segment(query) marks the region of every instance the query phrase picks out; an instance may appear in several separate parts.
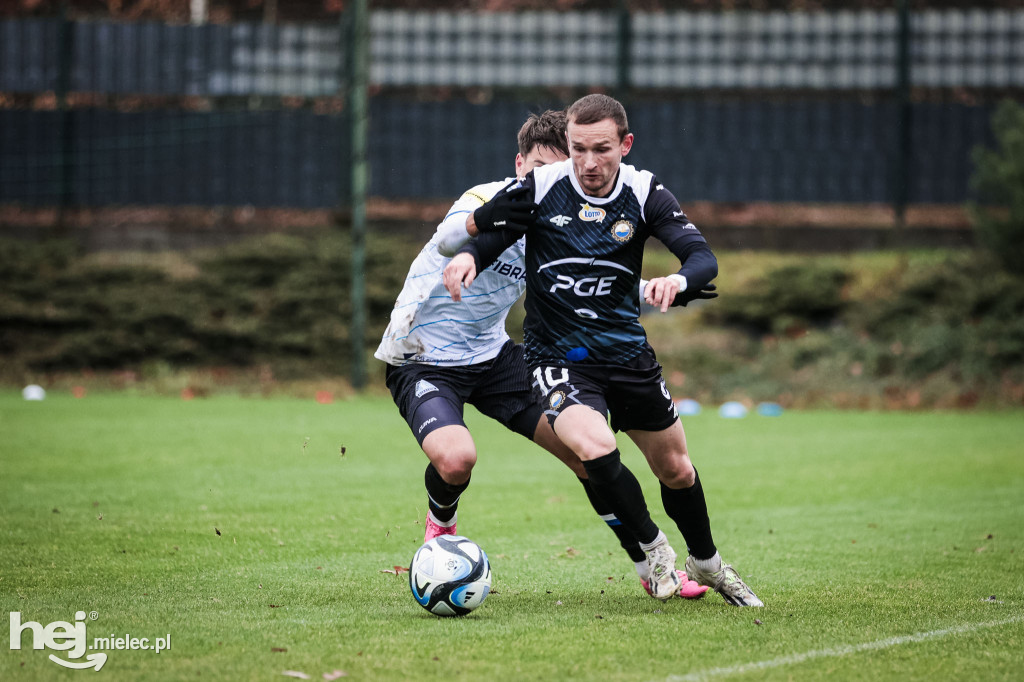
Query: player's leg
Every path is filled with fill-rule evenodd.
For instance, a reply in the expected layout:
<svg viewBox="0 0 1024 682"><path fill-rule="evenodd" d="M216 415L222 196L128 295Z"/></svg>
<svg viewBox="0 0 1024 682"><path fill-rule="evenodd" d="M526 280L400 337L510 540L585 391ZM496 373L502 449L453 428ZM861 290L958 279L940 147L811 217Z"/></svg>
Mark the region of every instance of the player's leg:
<svg viewBox="0 0 1024 682"><path fill-rule="evenodd" d="M633 562L641 581L646 581L649 574L646 554L640 547L639 542L633 534L617 517L610 506L596 493L591 485L582 462L554 433L546 417L541 415L537 422L533 440L568 466L576 475L597 515L604 521L617 537L621 546Z"/></svg>
<svg viewBox="0 0 1024 682"><path fill-rule="evenodd" d="M457 387L466 385L468 378L459 376L458 368L439 369L414 365L400 367L389 367L386 374L386 382L400 411L429 460L424 476L424 480L428 498L428 510L425 521L424 542L441 534L456 534L457 508L461 494L468 486L471 472L477 458L475 444L463 420L462 409L464 398Z"/></svg>
<svg viewBox="0 0 1024 682"><path fill-rule="evenodd" d="M716 590L730 604L736 606L763 606L762 602L743 581L732 566L724 563L713 541L705 496L697 473L688 456L682 425L677 420L674 425L661 431L633 430L626 432L644 454L661 483L662 500L666 513L677 525L687 544L689 555L685 563L686 574L692 580Z"/></svg>
<svg viewBox="0 0 1024 682"><path fill-rule="evenodd" d="M604 395L605 386L604 373L595 370L592 374L576 368L554 366L535 368L533 374L535 385L544 397L548 419L558 437L582 460L592 487L598 497L607 503L619 519L640 542L650 569L650 584L652 595L660 599L668 599L680 589L680 579L675 568L675 554L664 535L651 518L639 483L631 471L622 464L615 437L607 422L607 406Z"/></svg>
<svg viewBox="0 0 1024 682"><path fill-rule="evenodd" d="M429 431L420 445L430 461L425 471L424 480L428 498L428 511L425 523L425 541L442 534L457 534L457 511L459 499L469 484L472 469L476 461L476 449L469 430L463 425L448 424Z"/></svg>
<svg viewBox="0 0 1024 682"><path fill-rule="evenodd" d="M479 381L469 400L481 413L498 421L511 430L533 441L552 454L572 470L583 487L594 510L615 534L624 550L637 567L642 579L648 577L646 556L635 537L617 518L609 505L599 498L593 490L581 461L554 433L531 385L521 346L508 342L490 365L486 376Z"/></svg>
<svg viewBox="0 0 1024 682"><path fill-rule="evenodd" d="M640 358L634 367L615 376L616 400L611 422L616 429L625 431L645 456L652 470L659 479L663 504L667 515L675 522L687 544L689 556L686 562L686 573L689 578L716 590L731 604L738 606L759 606L763 605L753 592L746 586L732 567L722 562L712 536L706 501L699 477L689 457L684 430L679 420L674 404L661 376L661 369L651 352L649 356Z"/></svg>

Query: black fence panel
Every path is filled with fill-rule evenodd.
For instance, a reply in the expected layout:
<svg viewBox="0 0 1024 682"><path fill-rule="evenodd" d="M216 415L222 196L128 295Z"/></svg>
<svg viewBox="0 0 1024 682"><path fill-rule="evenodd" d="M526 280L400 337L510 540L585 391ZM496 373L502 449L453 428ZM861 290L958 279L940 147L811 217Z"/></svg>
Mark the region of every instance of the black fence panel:
<svg viewBox="0 0 1024 682"><path fill-rule="evenodd" d="M72 189L69 203L84 206L125 205L250 205L258 207L318 208L338 205L348 142L336 116L318 115L306 110L197 112L153 111L129 113L98 109L70 111ZM59 112L0 111L0 201L42 205L60 202L60 152L55 132Z"/></svg>
<svg viewBox="0 0 1024 682"><path fill-rule="evenodd" d="M339 116L312 113L309 109L204 112L152 111L133 113L86 109L70 111L72 204L91 206L118 204L215 205L316 208L337 206L347 186L348 133ZM681 201L882 202L889 201L894 104L814 99L792 102L733 101L717 102L691 99L666 102L633 102L628 109L636 143L626 162L654 171ZM399 97L376 97L371 101L370 195L396 199L451 199L470 186L512 174L518 128L529 113L558 103L528 106L517 100L423 102ZM950 104L916 104L912 109L915 152L909 200L922 203L957 203L968 199L972 147L990 141L989 122L993 107ZM60 151L56 134L59 112L0 110L0 201L46 205L60 199Z"/></svg>

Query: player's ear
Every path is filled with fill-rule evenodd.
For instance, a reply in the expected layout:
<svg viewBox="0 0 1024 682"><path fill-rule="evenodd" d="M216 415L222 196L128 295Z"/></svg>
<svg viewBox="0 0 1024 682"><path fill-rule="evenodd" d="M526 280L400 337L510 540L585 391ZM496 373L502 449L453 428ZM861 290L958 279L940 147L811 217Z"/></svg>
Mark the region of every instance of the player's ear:
<svg viewBox="0 0 1024 682"><path fill-rule="evenodd" d="M622 140L620 146L621 152L621 156L625 157L629 152L632 146L634 137L632 133L628 133Z"/></svg>
<svg viewBox="0 0 1024 682"><path fill-rule="evenodd" d="M517 153L515 161L515 174L517 178L521 178L523 176L522 169L525 163L525 159L521 153Z"/></svg>

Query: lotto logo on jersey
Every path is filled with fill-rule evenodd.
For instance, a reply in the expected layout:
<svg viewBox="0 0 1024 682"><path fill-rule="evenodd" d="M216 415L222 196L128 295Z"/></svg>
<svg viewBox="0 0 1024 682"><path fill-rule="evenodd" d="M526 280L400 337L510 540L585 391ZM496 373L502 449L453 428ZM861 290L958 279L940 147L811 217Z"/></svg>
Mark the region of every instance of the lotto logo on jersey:
<svg viewBox="0 0 1024 682"><path fill-rule="evenodd" d="M581 209L578 215L580 219L586 222L602 222L606 216L605 210L598 207L591 207L588 202L581 205Z"/></svg>

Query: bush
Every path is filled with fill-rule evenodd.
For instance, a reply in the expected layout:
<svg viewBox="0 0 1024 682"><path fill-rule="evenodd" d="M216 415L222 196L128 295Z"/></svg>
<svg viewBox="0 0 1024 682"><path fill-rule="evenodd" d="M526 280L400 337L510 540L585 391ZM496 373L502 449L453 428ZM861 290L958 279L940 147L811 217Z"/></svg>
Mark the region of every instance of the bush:
<svg viewBox="0 0 1024 682"><path fill-rule="evenodd" d="M293 368L296 361L305 365L307 373L345 373L351 351L349 328L351 255L344 235L331 234L315 239L272 235L242 242L195 258L198 275L176 279L155 266L91 265L65 242L0 241L0 356L10 368L21 372L137 368L145 362L166 363L168 367L284 365ZM397 240L374 238L367 248L367 345L378 342L414 251Z"/></svg>
<svg viewBox="0 0 1024 682"><path fill-rule="evenodd" d="M824 325L834 320L844 307L842 292L849 276L843 271L834 267L811 264L785 266L774 270L753 284L751 291L730 294L724 291L721 299L707 309L710 321L747 330L754 333L782 333L798 328Z"/></svg>
<svg viewBox="0 0 1024 682"><path fill-rule="evenodd" d="M1024 107L1010 100L1002 103L993 116L992 127L998 149L975 148L973 155L976 170L970 183L978 195L979 203L971 203L968 208L973 217L979 241L997 257L1005 268L1013 272L1024 273Z"/></svg>

